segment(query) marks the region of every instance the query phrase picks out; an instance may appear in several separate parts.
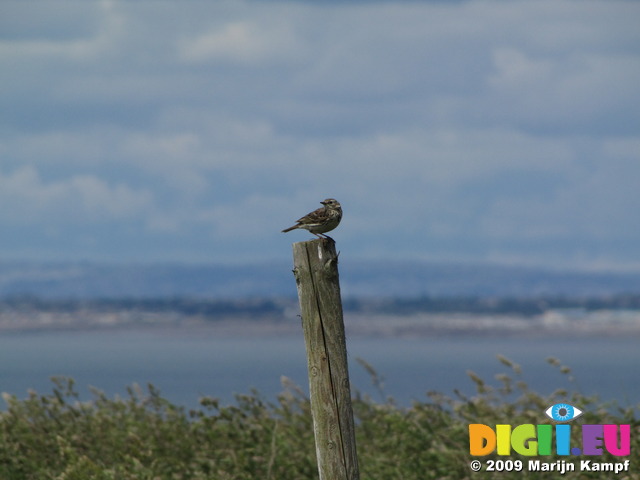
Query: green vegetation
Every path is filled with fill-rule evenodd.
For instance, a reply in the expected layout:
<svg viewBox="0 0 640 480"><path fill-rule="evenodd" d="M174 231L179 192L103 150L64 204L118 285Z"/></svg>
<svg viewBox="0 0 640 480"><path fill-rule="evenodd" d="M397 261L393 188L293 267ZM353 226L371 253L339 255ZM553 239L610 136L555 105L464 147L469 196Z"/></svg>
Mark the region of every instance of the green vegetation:
<svg viewBox="0 0 640 480"><path fill-rule="evenodd" d="M214 398L202 398L200 409L188 411L169 402L150 384L145 392L137 386L128 388L128 398L109 399L102 392L94 391L92 401L81 401L72 379L55 377L52 394L42 395L33 392L24 400L4 393L7 409L0 413L0 480L95 480L306 479L317 479L312 426L307 399L300 389L286 381L278 400L270 403L257 392L237 396L235 405L223 406ZM636 409L604 404L596 398L559 390L546 397L530 391L520 376L520 368L507 359L500 357L508 372L496 376L497 385L491 385L473 373L469 373L477 391L473 397L428 393L428 401L415 403L409 408L399 407L391 398L378 403L368 396L356 393L354 400L360 470L362 480L498 478L558 478L558 473L470 472L468 449L468 423L546 424L543 411L551 405L562 401L575 405L586 413L573 424L598 423L631 424L631 457L590 457L599 462L614 462L632 458L631 471L617 476L622 479L640 479L640 466L633 463L640 449L640 421ZM563 478L603 478L602 472L568 472ZM552 358L549 363L566 375L571 386L570 369ZM382 393L382 380L369 365L361 361ZM515 454L507 458L527 460ZM567 461L579 463L577 459L564 457ZM544 461L555 461L555 457L544 457Z"/></svg>

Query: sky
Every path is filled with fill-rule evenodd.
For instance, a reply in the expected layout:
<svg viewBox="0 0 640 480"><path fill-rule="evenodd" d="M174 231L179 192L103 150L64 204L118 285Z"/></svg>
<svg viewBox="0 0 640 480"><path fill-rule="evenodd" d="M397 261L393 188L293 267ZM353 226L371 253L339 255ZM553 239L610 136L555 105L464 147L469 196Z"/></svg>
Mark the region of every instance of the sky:
<svg viewBox="0 0 640 480"><path fill-rule="evenodd" d="M640 2L611 0L487 1L218 1L106 0L102 1L4 0L0 3L0 261L192 262L241 263L291 258L291 243L311 238L306 232L279 233L330 196L343 204L343 222L332 234L342 254L351 258L479 262L600 270L640 270Z"/></svg>

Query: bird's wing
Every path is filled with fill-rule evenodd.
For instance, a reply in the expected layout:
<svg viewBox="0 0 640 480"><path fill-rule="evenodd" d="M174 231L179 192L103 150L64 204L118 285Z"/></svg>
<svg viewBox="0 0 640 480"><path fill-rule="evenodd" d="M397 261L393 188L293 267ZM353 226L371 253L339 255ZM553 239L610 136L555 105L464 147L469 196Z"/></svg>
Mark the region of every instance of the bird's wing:
<svg viewBox="0 0 640 480"><path fill-rule="evenodd" d="M298 223L303 224L313 224L321 222L326 219L326 214L325 209L321 207L301 218L297 220Z"/></svg>

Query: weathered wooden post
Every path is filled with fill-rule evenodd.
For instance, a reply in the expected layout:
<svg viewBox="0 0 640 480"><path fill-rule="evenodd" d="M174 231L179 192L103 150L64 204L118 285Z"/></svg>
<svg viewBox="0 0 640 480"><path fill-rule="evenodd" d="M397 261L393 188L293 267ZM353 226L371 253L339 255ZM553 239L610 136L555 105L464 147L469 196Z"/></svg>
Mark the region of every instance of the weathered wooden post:
<svg viewBox="0 0 640 480"><path fill-rule="evenodd" d="M346 343L337 264L338 260L334 240L318 240L293 243L294 273L297 284L308 363L311 408L313 420L317 459L320 480L359 480L359 475L347 358Z"/></svg>

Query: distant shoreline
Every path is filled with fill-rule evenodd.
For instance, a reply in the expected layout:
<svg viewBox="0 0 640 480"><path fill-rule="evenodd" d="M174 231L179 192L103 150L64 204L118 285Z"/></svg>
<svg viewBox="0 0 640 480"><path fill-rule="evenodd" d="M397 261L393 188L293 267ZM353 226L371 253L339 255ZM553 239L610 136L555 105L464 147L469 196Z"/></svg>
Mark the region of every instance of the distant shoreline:
<svg viewBox="0 0 640 480"><path fill-rule="evenodd" d="M622 310L574 311L550 310L543 314L532 316L512 314L480 314L459 312L445 313L384 314L374 313L345 313L345 325L348 336L392 338L413 337L469 336L496 337L593 337L597 336L618 337L640 336L640 310ZM37 312L9 313L5 310L0 312L0 335L10 334L50 332L70 333L75 332L122 332L126 333L143 332L173 335L198 335L222 337L264 337L303 334L298 315L276 316L221 316L213 318L200 315L189 316L172 313L164 314L134 311L106 312L84 311L75 315L63 312Z"/></svg>

